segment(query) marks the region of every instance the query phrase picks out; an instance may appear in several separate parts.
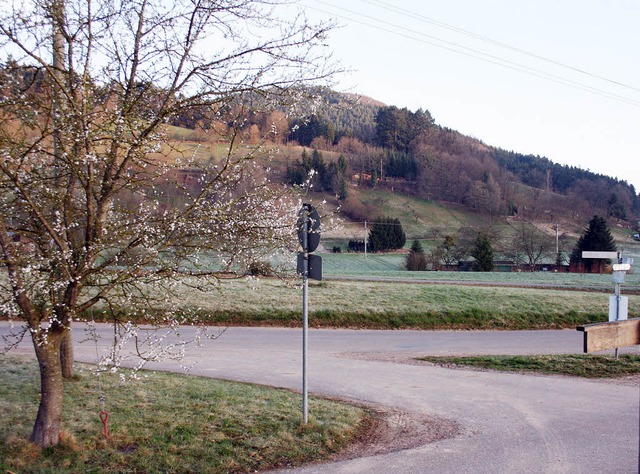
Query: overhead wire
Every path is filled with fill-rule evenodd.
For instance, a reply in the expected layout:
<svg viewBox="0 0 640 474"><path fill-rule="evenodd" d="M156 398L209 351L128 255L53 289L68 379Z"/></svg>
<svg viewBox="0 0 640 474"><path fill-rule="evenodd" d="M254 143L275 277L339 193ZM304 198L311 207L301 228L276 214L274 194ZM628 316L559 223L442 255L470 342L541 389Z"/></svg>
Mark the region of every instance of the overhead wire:
<svg viewBox="0 0 640 474"><path fill-rule="evenodd" d="M640 88L626 84L592 72L558 61L540 55L494 39L449 24L426 16L414 11L393 5L381 0L362 0L367 3L378 6L387 10L395 12L408 17L415 18L427 23L474 38L479 39L483 41L548 63L600 80L635 91L640 92Z"/></svg>
<svg viewBox="0 0 640 474"><path fill-rule="evenodd" d="M315 7L307 5L311 9L385 32L406 38L480 60L509 69L594 94L635 106L640 108L640 101L565 78L494 55L434 36L359 12L354 11L322 0L314 0L317 2L336 9L389 26L395 29L378 26L356 18L348 17ZM428 40L413 36L414 34L431 40Z"/></svg>

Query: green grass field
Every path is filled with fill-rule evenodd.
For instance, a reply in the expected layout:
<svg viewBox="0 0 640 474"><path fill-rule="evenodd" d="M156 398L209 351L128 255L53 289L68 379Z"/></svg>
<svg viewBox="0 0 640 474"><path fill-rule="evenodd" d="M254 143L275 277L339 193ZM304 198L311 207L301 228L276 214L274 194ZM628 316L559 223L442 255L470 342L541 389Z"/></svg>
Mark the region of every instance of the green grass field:
<svg viewBox="0 0 640 474"><path fill-rule="evenodd" d="M536 285L545 284L570 287L576 286L601 288L605 290L613 288L612 275L606 274L557 273L551 272L461 272L441 271L409 272L404 269L405 254L369 254L365 257L363 253L322 253L324 275L330 276L365 276L405 278L420 280L470 281L485 283L510 283L524 285ZM635 289L640 289L640 273L626 274L626 282L622 288Z"/></svg>
<svg viewBox="0 0 640 474"><path fill-rule="evenodd" d="M604 292L589 292L552 289L465 285L359 281L311 281L309 291L310 324L314 327L337 327L391 329L403 328L420 329L535 329L570 328L583 324L606 321L608 317L608 294ZM223 280L217 290L196 294L186 286L179 297L184 309L196 314L203 323L218 325L260 325L294 327L301 326L302 291L299 280L285 281L271 278ZM629 317L640 316L640 296L630 295L629 300Z"/></svg>
<svg viewBox="0 0 640 474"><path fill-rule="evenodd" d="M326 458L348 444L362 426L368 414L360 408L333 401L310 398L309 423L305 425L301 422L300 395L266 387L170 373L142 372L139 380L122 382L117 374L103 373L99 379L89 366L79 366L80 375L65 384L63 427L60 446L41 450L27 441L36 414L39 395L39 377L36 364L33 360L1 355L0 363L0 473L152 473L160 472L183 473L246 473ZM101 393L105 398L105 410L109 412L109 438L105 437L99 415L102 409L99 399Z"/></svg>
<svg viewBox="0 0 640 474"><path fill-rule="evenodd" d="M622 377L640 373L640 356L632 354L623 354L617 359L611 356L597 355L575 354L561 355L509 355L487 356L453 357L422 357L417 359L446 367L469 367L481 369L523 373L533 373L556 374L592 378Z"/></svg>

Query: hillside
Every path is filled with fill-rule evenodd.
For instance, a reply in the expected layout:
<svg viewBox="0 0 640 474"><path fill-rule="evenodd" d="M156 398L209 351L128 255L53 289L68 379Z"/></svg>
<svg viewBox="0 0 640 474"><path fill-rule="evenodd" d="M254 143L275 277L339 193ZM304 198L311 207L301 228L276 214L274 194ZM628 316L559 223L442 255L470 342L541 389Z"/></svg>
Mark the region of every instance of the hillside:
<svg viewBox="0 0 640 474"><path fill-rule="evenodd" d="M339 93L326 89L308 89L298 110L313 112L296 118L280 113L251 113L245 116L244 143L258 143L261 138L278 147L275 170L279 180L293 184L300 184L305 180L309 170L313 168L321 175L315 178L313 191L340 195L342 212L346 218L361 221L376 218L376 205L368 200L366 193L346 192L352 189L385 191L445 203L484 215L491 219L508 216L528 221L550 222L566 220L583 224L595 214L606 216L611 221L633 229L640 215L640 198L633 186L626 182L575 167L553 163L549 158L521 154L496 148L451 129L440 126L427 110L420 109L414 112L383 104L371 98ZM201 140L202 134L194 130L193 134ZM340 156L344 160L337 169Z"/></svg>
<svg viewBox="0 0 640 474"><path fill-rule="evenodd" d="M564 220L584 225L594 214L605 216L613 223L634 230L640 216L640 198L634 187L626 182L578 168L554 163L549 158L522 154L493 147L449 128L440 126L427 109L413 111L383 104L373 98L335 92L327 88L301 88L294 91L295 103L283 108L274 108L256 93L231 97L228 104L216 113L205 104L171 116L168 126L168 141L158 154L158 159L170 158L206 162L218 161L226 155L229 140L244 147L257 147L252 151L269 157L275 180L294 185L304 183L311 169L315 170L312 191L339 196L341 212L345 218L357 221L374 220L384 210L366 191L383 191L437 202L484 216L483 222L509 217L531 222L557 222ZM6 67L3 72L19 84L40 79L32 67Z"/></svg>
<svg viewBox="0 0 640 474"><path fill-rule="evenodd" d="M551 235L555 234L555 224L566 241L573 241L594 214L606 216L618 240L628 240L637 227L640 213L640 199L633 186L625 182L578 168L553 163L550 159L498 149L451 129L439 126L427 110L411 111L383 104L373 99L321 89L307 90L300 110L313 110L314 114L292 118L282 111L245 114L241 137L244 146L256 146L269 162L274 180L292 185L305 183L311 168L316 172L307 199L317 202L327 201L328 211L337 212L344 222L341 229L327 229L329 238L349 239L363 233L362 225L384 215L398 217L406 228L408 237L435 240L466 227L492 226L508 236L519 223L528 223ZM206 126L177 117L169 135L177 144L176 148L201 160L217 160L226 153L223 123Z"/></svg>
<svg viewBox="0 0 640 474"><path fill-rule="evenodd" d="M553 163L550 159L498 149L451 129L440 126L427 110L411 111L383 104L371 98L339 93L326 89L305 90L299 110L314 112L308 115L288 116L284 110L247 112L246 104L230 115L237 121L240 115L244 124L236 141L244 147L253 147L268 163L273 180L292 185L305 183L311 168L315 171L309 198L316 201L327 200L345 221L345 228L388 215L401 218L410 237L424 238L452 233L457 229L471 226L506 225L509 229L509 223L529 222L549 232L556 223L567 236L577 235L594 214L607 216L612 228L621 229L621 237L631 235L637 227L640 210L640 198L633 186L625 182L578 168ZM217 161L227 153L228 133L233 127L224 121L205 123L202 117L175 117L168 130L169 145L178 153L200 161Z"/></svg>
<svg viewBox="0 0 640 474"><path fill-rule="evenodd" d="M317 135L301 144L323 150L342 153L347 157L353 174L361 173L371 176L376 186L433 200L452 202L482 213L493 215L517 215L528 220L535 220L564 217L580 220L596 213L633 224L640 214L640 200L634 187L625 182L578 168L554 163L549 158L521 154L492 147L477 139L465 136L454 130L439 126L426 110L413 112L391 106L383 106L368 98L355 103L354 109L360 121L357 126L350 127L336 118L344 103L337 106L333 98L324 102L325 106L318 109L317 120L328 124L327 128L333 131L333 137L320 134L322 127L313 131L313 124L309 123L309 135ZM373 138L357 133L364 128L375 131Z"/></svg>

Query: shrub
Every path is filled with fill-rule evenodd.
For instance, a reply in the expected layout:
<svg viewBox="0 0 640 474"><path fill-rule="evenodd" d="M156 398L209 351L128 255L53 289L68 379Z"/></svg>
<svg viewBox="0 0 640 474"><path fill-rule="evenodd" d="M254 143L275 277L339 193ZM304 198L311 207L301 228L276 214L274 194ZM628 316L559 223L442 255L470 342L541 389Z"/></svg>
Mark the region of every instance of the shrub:
<svg viewBox="0 0 640 474"><path fill-rule="evenodd" d="M273 270L272 266L270 262L262 261L254 261L249 265L248 272L250 275L259 276L273 276Z"/></svg>
<svg viewBox="0 0 640 474"><path fill-rule="evenodd" d="M405 266L406 270L411 271L425 271L427 268L427 260L423 248L421 244L418 240L414 240L412 244L410 252L407 256L405 262Z"/></svg>

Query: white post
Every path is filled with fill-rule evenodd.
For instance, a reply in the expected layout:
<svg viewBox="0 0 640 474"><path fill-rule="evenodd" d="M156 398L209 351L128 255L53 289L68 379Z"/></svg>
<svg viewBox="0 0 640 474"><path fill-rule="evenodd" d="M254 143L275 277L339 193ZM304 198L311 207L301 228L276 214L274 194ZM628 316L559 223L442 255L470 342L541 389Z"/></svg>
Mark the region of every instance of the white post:
<svg viewBox="0 0 640 474"><path fill-rule="evenodd" d="M364 256L366 259L367 255L367 222L365 219L364 226Z"/></svg>
<svg viewBox="0 0 640 474"><path fill-rule="evenodd" d="M616 321L620 321L620 302L621 304L620 291L621 285L617 280L615 285L616 313ZM617 263L622 263L621 252L618 253ZM618 347L616 347L614 353L615 359L618 360Z"/></svg>

